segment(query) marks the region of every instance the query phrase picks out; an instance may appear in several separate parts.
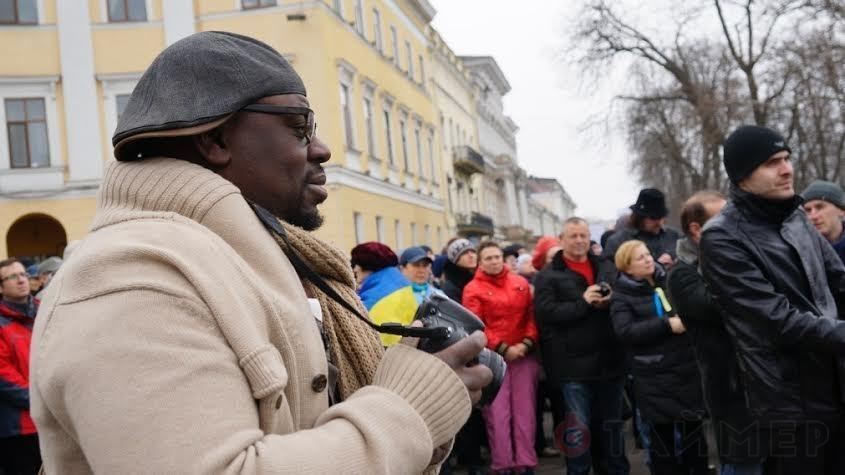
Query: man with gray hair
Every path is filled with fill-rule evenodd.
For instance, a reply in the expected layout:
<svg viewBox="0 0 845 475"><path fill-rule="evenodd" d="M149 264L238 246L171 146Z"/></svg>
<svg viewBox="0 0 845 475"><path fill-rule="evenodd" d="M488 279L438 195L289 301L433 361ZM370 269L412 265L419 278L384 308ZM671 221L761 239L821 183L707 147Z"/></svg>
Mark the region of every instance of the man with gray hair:
<svg viewBox="0 0 845 475"><path fill-rule="evenodd" d="M841 259L845 262L845 236L843 222L845 218L845 194L839 185L832 182L817 180L810 184L802 194L804 201L803 207L813 225L832 246Z"/></svg>
<svg viewBox="0 0 845 475"><path fill-rule="evenodd" d="M403 343L384 350L359 298L346 254L310 234L322 221L318 207L327 197L325 164L332 154L316 134L316 119L301 79L281 54L260 41L233 33L201 32L172 44L154 60L133 91L113 138L116 161L109 164L102 183L92 230L54 279L36 323L32 357L32 413L39 428L45 473L419 473L436 469L492 374L484 365L467 366L485 346L486 340L480 331L432 356Z"/></svg>

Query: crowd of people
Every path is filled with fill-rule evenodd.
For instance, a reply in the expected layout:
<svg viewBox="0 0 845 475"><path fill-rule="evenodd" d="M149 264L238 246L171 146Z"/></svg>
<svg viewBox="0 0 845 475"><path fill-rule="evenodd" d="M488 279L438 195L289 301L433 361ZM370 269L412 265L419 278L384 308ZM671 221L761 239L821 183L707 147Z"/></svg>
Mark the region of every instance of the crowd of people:
<svg viewBox="0 0 845 475"><path fill-rule="evenodd" d="M42 462L45 473L438 473L448 473L456 462L475 473L532 474L541 455L553 455L539 421L548 401L569 474L629 474L625 419L653 474L705 474L717 461L724 475L845 474L845 308L845 195L836 183L814 182L800 195L794 192L792 154L782 135L761 126L741 126L724 141L724 165L731 183L729 196L702 189L679 206L681 233L665 226L669 210L663 192L644 188L626 217L594 243L587 222L575 216L562 223L560 235L540 238L530 253L521 245L453 238L438 255L424 245L395 252L378 241L357 245L349 256L310 233L323 223L317 207L327 198L325 164L332 154L319 137L302 80L282 55L255 39L230 33L199 32L169 46L154 61L133 92L113 138L116 160L107 166L91 232L64 262L48 259L37 265L12 258L0 262L0 464L3 474L35 473ZM373 331L376 324L395 323L413 337L417 308L435 295L459 302L482 320L486 327L432 354L417 349L415 340ZM508 366L495 399L478 407L494 374L477 360L485 347L501 356ZM709 459L708 428L712 428L718 460Z"/></svg>
<svg viewBox="0 0 845 475"><path fill-rule="evenodd" d="M416 306L427 293L442 292L475 313L485 323L488 348L501 354L508 363L508 375L499 396L488 406L474 412L456 439L453 461L473 473L483 472L482 446L488 447L491 473L532 473L546 438L538 414L551 404L558 445L565 451L567 474L629 474L624 421L630 416L633 435L645 452L644 460L652 474L708 474L718 462L722 474L842 473L845 435L840 418L844 407L839 376L844 330L837 306L845 302L842 258L845 247L845 195L837 183L815 181L799 196L792 189L793 174L789 149L780 135L763 127L745 126L733 133L725 144L725 165L733 184L729 197L712 190L701 190L679 205L681 233L665 226L669 210L663 192L652 188L642 189L627 217L594 242L587 222L577 217L563 223L560 235L540 237L531 254L521 245L453 238L436 257L428 248L408 248L398 260L389 246L375 242L363 243L351 251L362 300L370 301L373 276L390 275L388 288L415 296L404 311L371 312L375 321L411 323ZM715 442L716 461L709 458L708 433ZM453 469L447 462L440 473Z"/></svg>

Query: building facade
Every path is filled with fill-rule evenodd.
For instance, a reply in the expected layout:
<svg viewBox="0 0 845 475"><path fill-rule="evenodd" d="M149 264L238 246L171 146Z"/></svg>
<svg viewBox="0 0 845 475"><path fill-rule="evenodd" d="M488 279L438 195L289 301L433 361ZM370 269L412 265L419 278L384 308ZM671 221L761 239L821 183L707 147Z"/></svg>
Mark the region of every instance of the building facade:
<svg viewBox="0 0 845 475"><path fill-rule="evenodd" d="M321 209L326 219L318 234L346 251L359 242L378 240L398 249L425 243L438 250L455 233L473 237L526 237L541 227L529 225L531 213L526 174L517 164L515 125L503 112L501 97L511 88L492 57L458 57L429 24L436 11L424 0L0 0L0 125L0 234L5 241L0 257L60 255L68 241L82 238L88 231L95 210L97 189L107 161L112 159L111 135L134 87L147 66L163 48L196 31L223 30L256 37L282 52L304 79L320 129L320 136L332 150L332 160L325 165L330 193Z"/></svg>
<svg viewBox="0 0 845 475"><path fill-rule="evenodd" d="M94 214L96 189L112 152L110 138L133 87L153 58L168 45L196 31L225 30L259 38L285 55L303 78L320 126L320 137L329 144L334 157L326 166L331 196L322 207L327 223L318 233L345 250L365 240L381 240L399 249L416 244L442 245L447 238L444 175L440 163L436 116L433 105L426 31L435 10L424 0L78 0L0 0L0 42L4 60L0 65L0 122L5 125L0 141L0 232L6 239L0 255L59 255L68 240L83 238Z"/></svg>

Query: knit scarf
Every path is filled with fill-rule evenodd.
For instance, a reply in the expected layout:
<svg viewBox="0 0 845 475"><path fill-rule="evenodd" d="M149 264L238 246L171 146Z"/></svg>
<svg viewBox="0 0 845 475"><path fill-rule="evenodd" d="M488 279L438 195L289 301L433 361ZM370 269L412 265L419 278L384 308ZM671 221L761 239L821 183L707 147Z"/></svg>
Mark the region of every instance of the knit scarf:
<svg viewBox="0 0 845 475"><path fill-rule="evenodd" d="M375 373L384 353L378 334L357 317L324 293L314 284L303 279L303 284L307 294L316 297L320 304L323 316L323 327L328 337L328 351L329 361L338 367L338 390L341 400L344 400L361 387L371 384ZM336 293L360 311L361 315L368 316L367 311L357 295L355 279L347 258L340 250L318 239L308 232L295 226L282 222L293 251L327 282ZM283 251L289 251L282 238L273 234Z"/></svg>

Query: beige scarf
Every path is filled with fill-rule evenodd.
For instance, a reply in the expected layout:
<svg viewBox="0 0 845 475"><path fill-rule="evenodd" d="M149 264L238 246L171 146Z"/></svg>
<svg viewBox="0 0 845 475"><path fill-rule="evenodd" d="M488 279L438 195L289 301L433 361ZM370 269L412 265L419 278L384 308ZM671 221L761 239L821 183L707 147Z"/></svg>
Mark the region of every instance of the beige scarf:
<svg viewBox="0 0 845 475"><path fill-rule="evenodd" d="M313 284L303 278L303 284L307 293L317 298L321 306L323 317L323 326L329 340L329 360L339 368L338 388L341 399L345 399L358 389L371 383L384 352L378 334L356 316L322 292ZM356 292L356 283L349 261L341 251L315 237L310 233L298 227L282 222L293 250L345 300L358 309L361 315L368 316L367 311ZM273 235L284 251L287 247L282 237Z"/></svg>

